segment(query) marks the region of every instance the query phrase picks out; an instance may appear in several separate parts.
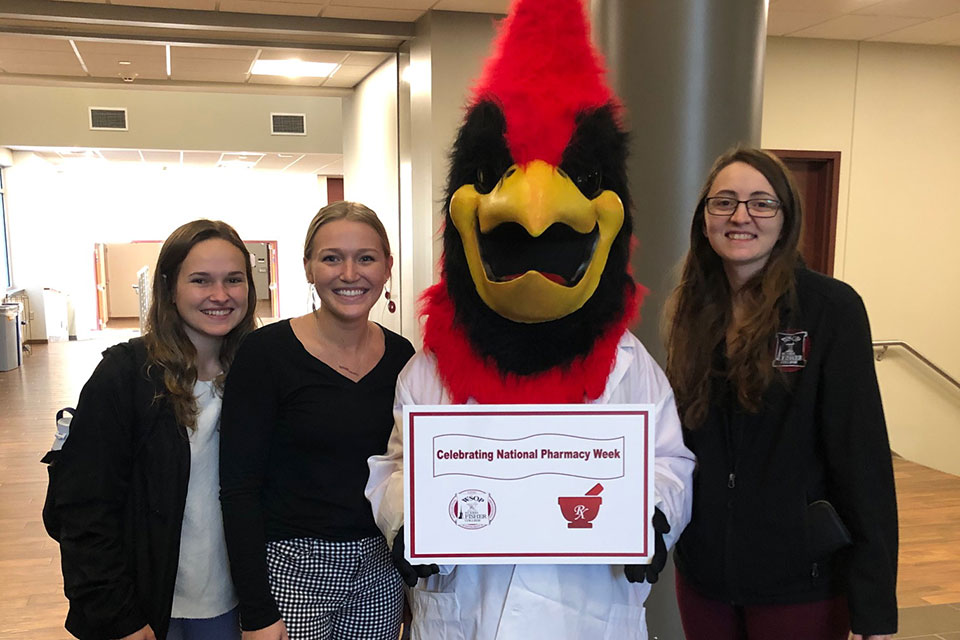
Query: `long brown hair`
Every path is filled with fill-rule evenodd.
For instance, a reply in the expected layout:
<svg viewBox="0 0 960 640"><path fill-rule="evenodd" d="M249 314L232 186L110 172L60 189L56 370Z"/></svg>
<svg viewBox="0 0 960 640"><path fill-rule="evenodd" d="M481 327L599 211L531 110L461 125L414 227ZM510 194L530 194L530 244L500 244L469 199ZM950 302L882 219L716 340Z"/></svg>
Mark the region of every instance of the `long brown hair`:
<svg viewBox="0 0 960 640"><path fill-rule="evenodd" d="M750 412L759 411L763 393L773 380L771 347L783 313L795 306L794 270L802 263L799 252L802 221L801 201L789 171L781 161L770 153L755 148L735 147L716 160L701 191L690 228L690 248L683 265L680 282L669 300L665 317L667 356L666 372L674 391L682 421L687 428L697 428L705 419L710 399L711 377L724 375L736 391L738 404ZM733 294L721 261L705 235L705 201L719 172L736 161L745 163L757 170L768 180L781 204L780 211L784 217L780 236L763 268L746 282L736 294L747 313L732 342L726 345L726 370L717 370L716 354L733 320Z"/></svg>
<svg viewBox="0 0 960 640"><path fill-rule="evenodd" d="M200 219L185 224L176 229L164 242L160 251L154 276L151 305L148 314L144 339L148 354L147 367L157 366L162 370L166 394L173 407L178 423L189 430L195 428L197 408L193 389L198 377L196 365L197 352L183 327L183 321L175 306L176 285L181 265L193 247L203 241L215 238L222 239L237 247L243 255L248 288L246 313L238 325L225 336L221 344L219 358L223 371L215 381L216 388L222 392L223 381L242 339L255 328L256 294L248 250L235 230L225 222Z"/></svg>

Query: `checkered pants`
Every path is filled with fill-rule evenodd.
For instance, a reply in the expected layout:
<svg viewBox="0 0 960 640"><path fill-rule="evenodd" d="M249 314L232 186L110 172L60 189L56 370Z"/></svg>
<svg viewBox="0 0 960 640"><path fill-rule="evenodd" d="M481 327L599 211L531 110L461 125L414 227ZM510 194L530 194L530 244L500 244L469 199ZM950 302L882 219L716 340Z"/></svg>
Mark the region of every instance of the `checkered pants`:
<svg viewBox="0 0 960 640"><path fill-rule="evenodd" d="M384 538L377 536L349 542L334 542L308 538L268 542L266 552L271 589L291 640L397 640L401 623L404 597L401 578L393 565Z"/></svg>

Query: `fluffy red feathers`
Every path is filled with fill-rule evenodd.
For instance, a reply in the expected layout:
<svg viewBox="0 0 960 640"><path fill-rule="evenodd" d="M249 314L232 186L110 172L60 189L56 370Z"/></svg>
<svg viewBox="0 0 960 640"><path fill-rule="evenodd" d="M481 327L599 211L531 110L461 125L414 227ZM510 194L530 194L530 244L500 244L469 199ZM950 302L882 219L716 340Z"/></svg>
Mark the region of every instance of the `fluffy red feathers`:
<svg viewBox="0 0 960 640"><path fill-rule="evenodd" d="M500 105L507 122L506 139L513 159L522 166L538 158L557 167L574 130L576 115L585 109L596 108L611 102L613 97L604 80L604 63L590 42L588 25L581 0L517 0L508 17L501 23L494 49L474 90L474 100L491 99Z"/></svg>

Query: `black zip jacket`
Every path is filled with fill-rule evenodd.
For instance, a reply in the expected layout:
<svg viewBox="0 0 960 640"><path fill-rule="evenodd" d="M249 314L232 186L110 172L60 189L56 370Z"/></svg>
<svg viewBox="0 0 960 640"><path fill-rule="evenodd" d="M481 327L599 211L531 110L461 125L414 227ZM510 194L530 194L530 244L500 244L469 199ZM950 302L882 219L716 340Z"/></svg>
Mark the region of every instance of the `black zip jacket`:
<svg viewBox="0 0 960 640"><path fill-rule="evenodd" d="M150 624L158 639L164 639L168 630L178 563L181 526L189 477L190 449L185 430L177 423L171 407L163 398L164 389L159 368L146 372L146 348L141 338L110 347L81 392L76 414L55 470L57 487L53 508L60 523L60 540L64 590L70 604L65 626L73 635L84 640L120 638Z"/></svg>
<svg viewBox="0 0 960 640"><path fill-rule="evenodd" d="M764 396L761 412L752 415L738 408L722 372L714 379L710 409L704 424L694 430L684 429L685 444L697 455L692 519L679 540L675 554L677 568L692 587L707 597L736 604L782 604L814 601L846 593L853 632L863 634L893 634L897 628L896 583L898 539L896 502L891 457L874 364L868 320L862 300L847 284L801 268L796 274L797 308L786 313L770 358L781 373ZM820 559L811 552L823 532L808 528L807 505L822 498L832 503L851 535L854 544Z"/></svg>

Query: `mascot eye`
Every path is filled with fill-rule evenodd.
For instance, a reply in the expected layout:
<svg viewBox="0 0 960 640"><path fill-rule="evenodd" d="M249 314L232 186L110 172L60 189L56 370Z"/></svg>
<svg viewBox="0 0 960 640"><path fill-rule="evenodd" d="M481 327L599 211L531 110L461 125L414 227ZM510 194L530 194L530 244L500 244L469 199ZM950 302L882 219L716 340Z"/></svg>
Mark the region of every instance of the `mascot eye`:
<svg viewBox="0 0 960 640"><path fill-rule="evenodd" d="M485 194L490 193L496 185L500 179L500 173L489 167L478 167L474 187L478 193Z"/></svg>
<svg viewBox="0 0 960 640"><path fill-rule="evenodd" d="M601 191L602 174L598 168L593 168L575 174L575 183L577 187L584 196L589 199L595 198Z"/></svg>

